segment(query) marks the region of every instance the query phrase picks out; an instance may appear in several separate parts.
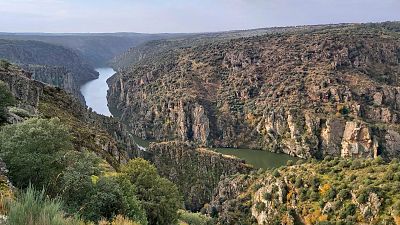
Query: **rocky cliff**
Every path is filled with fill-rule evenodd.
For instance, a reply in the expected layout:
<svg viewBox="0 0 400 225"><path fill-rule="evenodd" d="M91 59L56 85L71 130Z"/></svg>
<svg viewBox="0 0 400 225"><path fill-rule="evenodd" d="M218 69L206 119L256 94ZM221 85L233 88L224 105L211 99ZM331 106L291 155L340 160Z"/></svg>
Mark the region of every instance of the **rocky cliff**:
<svg viewBox="0 0 400 225"><path fill-rule="evenodd" d="M72 94L82 102L85 102L84 96L80 93L80 85L75 79L71 72L64 67L53 66L39 65L21 65L25 70L31 72L31 78L63 89L67 92Z"/></svg>
<svg viewBox="0 0 400 225"><path fill-rule="evenodd" d="M225 39L210 39L205 42L196 42L192 45L175 43L173 47L136 58L130 67L120 68L119 73L110 79L109 103L114 114L120 116L130 127L135 134L143 138L153 138L159 140L168 140L175 139L193 142L203 146L247 147L285 153L304 158L317 157L322 158L327 155L349 157L375 157L379 155L389 158L397 156L400 150L399 107L400 103L398 83L400 71L400 36L397 29L398 23L332 26L256 36Z"/></svg>
<svg viewBox="0 0 400 225"><path fill-rule="evenodd" d="M273 171L262 171L248 175L239 175L222 180L218 186L212 201L205 210L217 217L220 224L335 224L400 224L400 203L398 193L392 192L398 187L400 180L399 164L396 160L389 164L383 163L382 159L372 160L343 160L328 158L323 161L290 166Z"/></svg>
<svg viewBox="0 0 400 225"><path fill-rule="evenodd" d="M214 190L221 178L238 173L248 173L252 168L244 163L244 161L217 153L203 148L198 149L191 145L178 142L169 142L163 143L151 144L147 151L150 160L157 168L159 173L173 182L178 185L179 189L184 196L185 204L186 209L194 211L200 210L204 204L210 202Z"/></svg>

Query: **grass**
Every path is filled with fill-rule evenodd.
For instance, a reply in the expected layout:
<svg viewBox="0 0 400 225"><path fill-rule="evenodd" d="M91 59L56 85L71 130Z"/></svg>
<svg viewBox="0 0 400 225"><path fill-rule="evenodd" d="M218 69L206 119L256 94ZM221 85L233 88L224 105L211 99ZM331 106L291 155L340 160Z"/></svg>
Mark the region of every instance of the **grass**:
<svg viewBox="0 0 400 225"><path fill-rule="evenodd" d="M66 217L62 209L62 202L56 199L54 200L50 199L46 196L44 191L39 192L30 187L28 189L20 194L16 200L13 200L8 203L8 209L7 220L9 225L71 225L86 224L81 221L70 217Z"/></svg>

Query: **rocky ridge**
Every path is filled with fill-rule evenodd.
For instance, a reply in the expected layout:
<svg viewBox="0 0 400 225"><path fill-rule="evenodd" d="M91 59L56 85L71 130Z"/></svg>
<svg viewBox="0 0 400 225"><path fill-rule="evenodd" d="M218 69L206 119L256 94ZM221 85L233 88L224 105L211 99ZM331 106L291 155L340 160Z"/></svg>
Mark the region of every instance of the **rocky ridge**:
<svg viewBox="0 0 400 225"><path fill-rule="evenodd" d="M398 155L400 141L398 111L399 100L398 79L400 71L400 51L398 23L347 25L224 40L208 40L208 44L180 45L137 58L130 67L121 68L117 74L109 80L109 102L113 113L127 123L134 134L143 138L162 140L174 139L193 142L201 146L246 147L284 153L303 158L333 156L373 158L380 155L386 158L392 158Z"/></svg>

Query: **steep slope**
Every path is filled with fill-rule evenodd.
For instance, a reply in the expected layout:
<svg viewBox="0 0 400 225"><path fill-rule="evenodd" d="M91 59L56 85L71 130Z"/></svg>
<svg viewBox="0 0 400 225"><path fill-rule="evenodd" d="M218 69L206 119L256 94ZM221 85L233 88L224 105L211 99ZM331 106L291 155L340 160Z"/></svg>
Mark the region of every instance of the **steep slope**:
<svg viewBox="0 0 400 225"><path fill-rule="evenodd" d="M36 41L1 40L0 41L0 59L6 59L13 63L19 64L22 67L27 71L31 72L34 79L63 88L77 97L84 103L84 99L80 92L80 88L81 84L98 77L98 73L81 57L74 51L63 47Z"/></svg>
<svg viewBox="0 0 400 225"><path fill-rule="evenodd" d="M241 146L285 153L305 158L330 155L348 157L373 157L380 155L388 158L397 157L400 149L400 136L398 123L400 103L398 85L398 79L400 71L400 36L396 31L398 23L330 26L324 28L306 30L224 40L208 40L206 44L180 45L140 57L129 67L121 68L118 74L110 79L109 103L114 114L119 116L128 123L132 131L138 136L160 140L176 139L186 141L191 141L204 146Z"/></svg>
<svg viewBox="0 0 400 225"><path fill-rule="evenodd" d="M397 191L400 184L400 165L397 160L390 163L383 163L382 159L368 160L348 160L328 158L320 162L312 162L286 167L273 171L263 171L250 175L239 175L224 179L218 186L216 193L211 204L206 206L205 210L217 217L220 224L303 224L307 225L316 224L400 224L400 197Z"/></svg>

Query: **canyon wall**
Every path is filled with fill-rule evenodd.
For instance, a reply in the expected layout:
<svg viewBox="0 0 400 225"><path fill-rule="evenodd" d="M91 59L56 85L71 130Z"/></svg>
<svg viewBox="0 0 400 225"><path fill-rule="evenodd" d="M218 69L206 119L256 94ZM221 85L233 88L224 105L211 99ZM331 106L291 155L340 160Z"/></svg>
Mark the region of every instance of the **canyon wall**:
<svg viewBox="0 0 400 225"><path fill-rule="evenodd" d="M181 42L177 40L165 42L165 50L146 50L147 54L142 54L140 49L131 52L134 63L129 67L120 68L118 73L109 80L109 103L113 113L126 122L134 134L146 139L190 141L200 146L245 147L285 153L303 158L333 156L373 158L379 155L388 158L397 157L400 150L399 118L400 94L399 84L400 66L400 42L396 27L398 23L391 24L347 25L248 37L225 39L186 40ZM142 49L151 49L151 42ZM163 45L157 41L155 48Z"/></svg>

